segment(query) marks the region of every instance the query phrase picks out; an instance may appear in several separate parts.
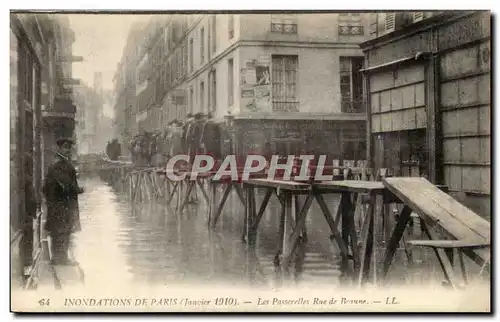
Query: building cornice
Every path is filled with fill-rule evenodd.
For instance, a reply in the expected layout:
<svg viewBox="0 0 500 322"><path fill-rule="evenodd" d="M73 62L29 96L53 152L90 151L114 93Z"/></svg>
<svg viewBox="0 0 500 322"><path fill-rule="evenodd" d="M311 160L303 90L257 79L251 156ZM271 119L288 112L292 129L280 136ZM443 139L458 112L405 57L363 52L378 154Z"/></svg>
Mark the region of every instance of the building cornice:
<svg viewBox="0 0 500 322"><path fill-rule="evenodd" d="M359 49L359 45L354 43L338 43L316 42L307 42L303 41L299 42L287 42L265 41L243 40L240 39L236 41L223 51L219 53L200 68L186 77L186 82L189 82L207 70L211 69L213 65L221 60L238 47L277 47L311 48L338 49Z"/></svg>
<svg viewBox="0 0 500 322"><path fill-rule="evenodd" d="M205 71L211 69L214 64L215 64L224 58L238 47L241 45L241 40L235 42L224 50L218 54L200 68L199 68L187 76L185 82L189 82L201 74Z"/></svg>
<svg viewBox="0 0 500 322"><path fill-rule="evenodd" d="M312 48L319 49L317 48L332 49L359 49L359 43L333 42L295 41L288 41L254 40L239 40L241 46L250 46L273 47L281 47L308 48Z"/></svg>

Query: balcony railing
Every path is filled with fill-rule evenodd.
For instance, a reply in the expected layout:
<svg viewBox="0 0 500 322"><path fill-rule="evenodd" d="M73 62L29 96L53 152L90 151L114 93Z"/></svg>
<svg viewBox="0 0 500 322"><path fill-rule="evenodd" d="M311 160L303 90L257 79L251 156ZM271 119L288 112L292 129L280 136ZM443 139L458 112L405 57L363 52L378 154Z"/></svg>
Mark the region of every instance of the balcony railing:
<svg viewBox="0 0 500 322"><path fill-rule="evenodd" d="M344 113L363 113L366 111L365 104L364 100L345 100L341 101L341 112Z"/></svg>

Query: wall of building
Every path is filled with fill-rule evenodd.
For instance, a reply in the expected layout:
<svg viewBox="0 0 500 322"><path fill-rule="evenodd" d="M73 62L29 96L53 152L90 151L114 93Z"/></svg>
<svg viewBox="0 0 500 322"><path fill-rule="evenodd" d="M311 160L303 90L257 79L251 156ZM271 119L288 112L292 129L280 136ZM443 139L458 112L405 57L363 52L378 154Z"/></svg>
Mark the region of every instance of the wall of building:
<svg viewBox="0 0 500 322"><path fill-rule="evenodd" d="M149 131L153 131L163 128L167 122L175 118L183 119L187 113L211 112L214 118L220 121L227 114L253 114L260 117L265 114L284 118L292 116L293 120L300 120L304 114L312 119L341 114L340 71L340 56L363 56L357 44L367 36L366 26L367 14L356 17L339 17L335 15L300 15L295 22L296 34L272 31L278 17L269 15L191 15L187 16L187 33L181 41L158 59L149 61L155 62L154 66L144 67L149 69L151 82L140 96L149 100L137 102L141 112L131 119L135 125ZM280 112L273 111L271 101L272 85L268 83L257 88L242 82L242 69L247 67L262 58L267 61L267 73L272 76L272 55L298 55L298 65L296 91L299 105L297 112L284 111ZM171 96L177 91L185 95L185 104L173 104ZM159 102L157 98L152 99L155 87L165 89L164 96ZM185 58L185 66L181 72L186 74L178 76L175 67L184 64L184 60L175 59L179 54ZM339 131L330 133L340 142L344 140ZM170 36L166 27L161 38L167 42ZM355 122L359 117L351 119L344 117L342 123ZM157 77L158 70L167 75L162 79ZM152 50L143 49L141 54L151 53ZM230 72L228 62L231 58L233 62ZM157 35L155 31L143 29L144 33L150 32ZM214 71L216 81L215 92L213 86ZM255 105L256 109L247 109L249 105ZM183 16L176 16L181 24ZM243 73L246 78L251 71ZM289 28L288 21L282 20ZM253 98L259 98L252 104ZM272 129L270 136L275 135ZM247 97L251 91L253 96ZM301 135L307 135L301 130ZM261 74L263 69L258 69Z"/></svg>
<svg viewBox="0 0 500 322"><path fill-rule="evenodd" d="M446 183L451 190L465 193L464 202L484 215L490 215L491 189L491 104L491 71L490 14L477 14L472 16L458 20L438 30L439 39L438 46L443 53L440 57L440 107L443 133L443 155L444 177Z"/></svg>
<svg viewBox="0 0 500 322"><path fill-rule="evenodd" d="M273 70L272 61L272 55L298 55L297 90L297 98L300 113L341 113L340 100L340 56L362 56L361 50L354 48L320 48L311 46L305 47L292 47L282 46L278 45L274 46L240 46L236 51L238 58L238 64L240 68L236 70L237 76L236 97L241 98L240 75L240 70L250 60L259 60L260 57L270 61L269 70L271 75ZM272 108L272 85L269 85L271 96L271 101L258 113L275 113ZM236 99L235 110L244 113L252 112Z"/></svg>
<svg viewBox="0 0 500 322"><path fill-rule="evenodd" d="M360 43L368 39L368 14L362 13L358 16L341 16L338 14L294 14L286 15L264 14L257 14L241 15L241 34L240 39L244 40L265 41L295 42L322 43L351 43L355 44ZM296 25L296 31L284 32L280 32L272 31L272 22ZM339 32L339 29L344 26L350 28L346 34ZM352 31L352 27L359 28Z"/></svg>
<svg viewBox="0 0 500 322"><path fill-rule="evenodd" d="M54 49L59 48L66 53L71 50L72 34L65 22L50 18L42 14L10 14L10 125L11 141L10 148L11 188L10 193L11 201L10 212L11 244L11 266L12 286L20 286L27 279L26 268L33 264L33 255L40 247L43 201L41 188L45 170L52 161L51 155L43 153L44 146L50 149L54 135L58 134L58 127L52 127L49 132L43 122L42 113L59 112L68 114L67 121L74 124L74 106L70 104L59 104L58 96L70 90L64 90L66 76L71 77L71 64L65 63L67 68L63 68L60 54ZM66 73L57 73L61 68Z"/></svg>
<svg viewBox="0 0 500 322"><path fill-rule="evenodd" d="M236 94L238 90L238 86L237 82L238 76L236 72L239 60L237 50L225 53L213 60L204 68L200 70L189 78L186 85L187 93L188 111L194 114L201 112L206 113L210 110L215 118L222 118L229 111L234 112L237 107ZM211 95L210 91L212 90L210 80L212 79L210 74L212 70L216 70L216 106L212 107ZM233 82L231 87L235 99L232 105L229 104L229 93L230 89L229 80L229 68L228 61L233 58ZM201 82L204 82L204 88L203 103L202 105ZM193 95L190 94L192 90Z"/></svg>
<svg viewBox="0 0 500 322"><path fill-rule="evenodd" d="M491 195L490 178L490 146L491 142L490 121L491 110L490 93L490 14L478 12L474 14L458 13L432 20L426 25L424 20L419 24L407 27L407 37L403 30L397 32L399 37L395 40L390 34L370 42L366 50L366 59L368 66L372 67L414 55L419 52L435 52L435 56L410 65L398 66L393 70L384 70L368 74L371 137L372 151L371 157L379 166L398 161L394 155L400 155L402 151L392 151L386 146L398 146L389 139L382 139L381 133L397 133L397 131L425 128L424 136L429 164L426 173L433 181L446 184L456 198L482 215L489 216Z"/></svg>

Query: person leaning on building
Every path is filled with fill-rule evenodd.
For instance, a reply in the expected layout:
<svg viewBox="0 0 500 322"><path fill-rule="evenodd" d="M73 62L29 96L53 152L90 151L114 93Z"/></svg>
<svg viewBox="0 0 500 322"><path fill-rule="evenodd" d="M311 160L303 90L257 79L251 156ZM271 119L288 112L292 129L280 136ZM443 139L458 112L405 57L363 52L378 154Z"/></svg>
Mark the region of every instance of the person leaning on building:
<svg viewBox="0 0 500 322"><path fill-rule="evenodd" d="M46 229L51 238L52 250L52 263L56 265L72 265L77 263L68 259L68 254L71 234L81 230L79 217L78 202L78 194L83 193L83 189L78 186L75 169L71 163L71 154L73 142L70 138L61 138L56 141L58 148L56 154L57 158L56 162L49 167L43 187L43 192L45 196L47 205L47 212Z"/></svg>

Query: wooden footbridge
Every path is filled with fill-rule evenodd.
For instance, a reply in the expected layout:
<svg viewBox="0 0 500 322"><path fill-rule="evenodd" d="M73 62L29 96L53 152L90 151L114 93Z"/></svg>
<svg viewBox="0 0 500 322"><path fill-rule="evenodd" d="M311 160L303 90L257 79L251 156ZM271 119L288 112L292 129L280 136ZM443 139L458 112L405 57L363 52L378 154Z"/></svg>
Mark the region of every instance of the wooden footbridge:
<svg viewBox="0 0 500 322"><path fill-rule="evenodd" d="M186 177L180 181L170 181L164 168L135 168L130 163L106 160L100 163L100 171L110 183L128 193L131 202L160 201L177 213L182 213L192 199L201 196L207 206L207 229L215 229L220 215L233 189L241 203L241 212L234 212L234 216L241 216L242 237L250 248L254 247L260 221L271 199L276 197L281 205L279 232L276 248L275 264L287 273L299 243L307 242L306 220L313 202L317 203L329 228L330 240L339 246L342 258L342 267L351 285L362 286L368 282L377 285L387 284L390 279L390 269L397 249L404 249L409 263L413 262L411 252L415 248L431 248L435 253L448 286L458 289L469 282L468 269L471 265L465 265L464 255L477 264L471 271L479 279L490 267L490 223L467 208L448 195L446 187L436 186L423 178L413 177L390 177L386 168L374 173L369 169L352 167L334 167L335 175L333 181L288 181L277 179L270 180L265 173L253 173L247 181L233 181L226 177L215 180L213 172L196 174L181 170L174 170L179 175L185 173ZM418 219L425 238L416 240L408 240L407 227L413 216ZM336 210L324 200L328 194L339 194L341 200ZM458 278L454 263L458 260L462 278ZM242 169L237 169L241 179Z"/></svg>

